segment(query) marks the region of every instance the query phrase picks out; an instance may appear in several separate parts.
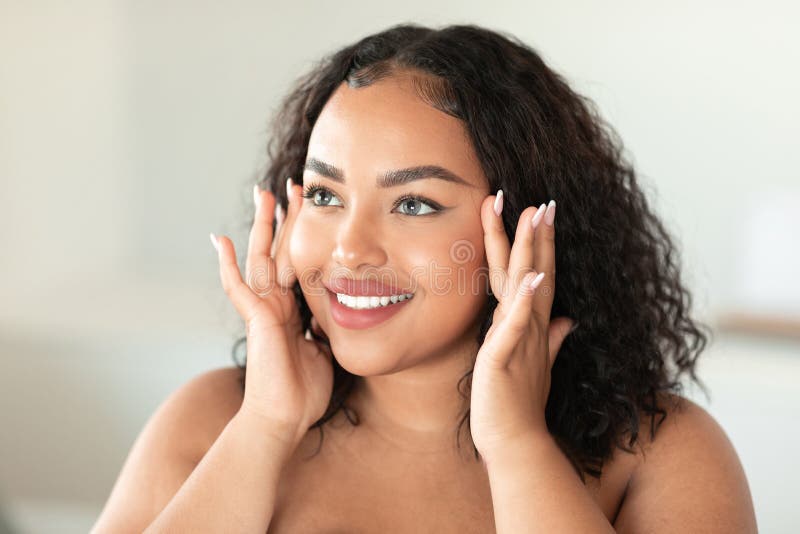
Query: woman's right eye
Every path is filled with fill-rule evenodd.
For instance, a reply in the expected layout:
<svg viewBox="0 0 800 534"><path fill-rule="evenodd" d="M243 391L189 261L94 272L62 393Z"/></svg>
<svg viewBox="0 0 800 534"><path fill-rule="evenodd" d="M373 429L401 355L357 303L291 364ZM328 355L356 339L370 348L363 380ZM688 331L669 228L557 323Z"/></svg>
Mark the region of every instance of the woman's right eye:
<svg viewBox="0 0 800 534"><path fill-rule="evenodd" d="M302 196L312 200L313 205L321 207L334 206L337 204L330 204L332 198L336 198L335 194L329 189L323 186L315 184L311 184L305 188Z"/></svg>

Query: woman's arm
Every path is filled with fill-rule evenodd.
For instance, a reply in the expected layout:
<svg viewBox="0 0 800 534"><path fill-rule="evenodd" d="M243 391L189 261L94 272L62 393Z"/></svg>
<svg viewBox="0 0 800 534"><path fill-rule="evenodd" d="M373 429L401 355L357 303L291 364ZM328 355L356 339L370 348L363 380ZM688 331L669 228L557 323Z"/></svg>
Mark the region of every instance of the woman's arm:
<svg viewBox="0 0 800 534"><path fill-rule="evenodd" d="M584 485L570 462L557 445L554 439L549 435L531 436L524 446L511 447L486 466L490 483L496 530L498 534L512 533L516 534L533 533L572 532L586 534L615 532L611 525Z"/></svg>
<svg viewBox="0 0 800 534"><path fill-rule="evenodd" d="M653 442L647 442L647 424L643 424L639 437L644 441L645 453L631 476L621 508L612 527L581 482L571 465L552 439L544 437L523 447L517 446L487 468L490 480L497 532L531 533L538 532L583 532L654 533L693 532L750 534L757 532L754 510L745 474L733 446L718 423L702 408L689 400L680 398L681 409L669 411Z"/></svg>
<svg viewBox="0 0 800 534"><path fill-rule="evenodd" d="M291 433L283 432L259 416L241 410L233 417L220 436L171 501L145 532L149 533L170 532L216 533L221 532L262 533L266 531L272 516L280 474L284 465L296 447L287 437Z"/></svg>
<svg viewBox="0 0 800 534"><path fill-rule="evenodd" d="M240 369L224 368L204 373L192 379L170 395L153 414L134 443L101 515L92 529L91 533L140 533L147 528L152 532L175 527L175 531L226 531L239 523L243 532L249 520L263 534L271 516L280 465L287 456L286 448L263 420L242 412L241 386L238 381ZM255 492L249 488L257 484Z"/></svg>

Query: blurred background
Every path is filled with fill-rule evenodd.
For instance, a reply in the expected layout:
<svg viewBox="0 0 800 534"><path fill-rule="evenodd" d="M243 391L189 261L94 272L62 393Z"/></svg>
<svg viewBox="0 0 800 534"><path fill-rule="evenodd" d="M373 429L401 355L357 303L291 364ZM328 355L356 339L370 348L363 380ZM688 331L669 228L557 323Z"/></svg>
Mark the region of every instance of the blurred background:
<svg viewBox="0 0 800 534"><path fill-rule="evenodd" d="M99 514L132 443L150 415L169 393L204 370L232 365L231 348L242 327L219 285L216 256L207 237L210 231L227 234L244 250L251 207L251 188L264 161L267 121L294 80L322 56L365 35L404 21L438 26L466 22L513 33L532 46L580 92L592 98L622 137L654 206L682 245L685 280L694 293L696 316L715 327L715 339L700 360L699 374L712 391L710 400L694 387L685 392L715 416L733 442L747 471L761 532L796 532L795 480L798 475L800 366L800 252L798 245L800 190L800 36L797 32L800 8L793 2L641 2L542 1L473 3L461 1L340 2L0 1L0 403L0 532L86 532Z"/></svg>

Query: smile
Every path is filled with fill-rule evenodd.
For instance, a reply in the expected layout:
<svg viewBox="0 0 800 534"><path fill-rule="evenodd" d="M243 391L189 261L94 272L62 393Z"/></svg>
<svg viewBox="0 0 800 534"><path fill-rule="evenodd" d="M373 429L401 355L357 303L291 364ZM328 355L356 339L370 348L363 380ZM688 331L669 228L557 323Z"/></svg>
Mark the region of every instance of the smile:
<svg viewBox="0 0 800 534"><path fill-rule="evenodd" d="M413 298L413 293L409 293L389 296L357 296L340 293L336 293L337 301L341 304L351 309L374 309L388 306Z"/></svg>
<svg viewBox="0 0 800 534"><path fill-rule="evenodd" d="M366 329L383 323L408 306L414 297L413 293L382 296L354 296L342 293L336 293L328 290L330 309L333 320L340 326L347 329Z"/></svg>

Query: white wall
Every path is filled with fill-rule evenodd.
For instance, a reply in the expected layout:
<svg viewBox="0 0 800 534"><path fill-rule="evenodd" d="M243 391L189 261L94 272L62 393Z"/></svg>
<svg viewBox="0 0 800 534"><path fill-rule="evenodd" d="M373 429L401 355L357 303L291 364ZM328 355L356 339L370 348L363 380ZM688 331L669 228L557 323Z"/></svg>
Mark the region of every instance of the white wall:
<svg viewBox="0 0 800 534"><path fill-rule="evenodd" d="M211 231L232 235L243 248L252 184L263 160L266 121L293 80L319 56L374 31L405 20L429 24L472 23L511 32L532 45L579 90L593 98L623 138L661 215L683 244L685 269L701 317L709 319L759 298L759 309L794 314L800 307L793 233L758 214L782 203L790 206L776 218L792 224L790 199L799 194L800 38L795 30L800 11L793 3L677 2L455 2L255 2L221 3L133 1L31 2L0 0L0 403L0 491L30 531L45 532L56 517L82 531L101 506L131 444L149 414L171 390L204 369L231 364L229 347L239 331L239 322L218 286L216 260L206 236ZM781 532L791 524L791 474L800 474L791 453L800 443L788 420L798 410L792 386L799 377L795 344L735 340L709 353L709 380L721 391L711 409L732 435L751 479L762 532ZM736 375L732 360L750 371ZM766 250L761 230L771 229Z"/></svg>

